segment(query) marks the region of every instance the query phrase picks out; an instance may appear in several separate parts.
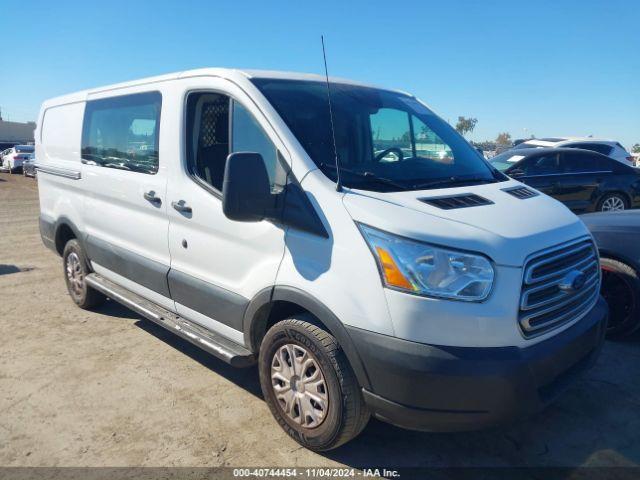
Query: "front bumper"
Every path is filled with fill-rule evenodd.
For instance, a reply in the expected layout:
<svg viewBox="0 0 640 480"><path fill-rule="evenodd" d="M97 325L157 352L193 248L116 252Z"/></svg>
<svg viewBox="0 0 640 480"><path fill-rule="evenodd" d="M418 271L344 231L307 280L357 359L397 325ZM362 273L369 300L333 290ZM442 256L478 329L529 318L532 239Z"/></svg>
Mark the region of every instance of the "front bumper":
<svg viewBox="0 0 640 480"><path fill-rule="evenodd" d="M347 328L361 358L370 381L371 390L363 390L365 400L374 415L382 420L406 428L430 431L458 431L475 430L508 423L536 412L550 403L572 383L576 376L593 364L604 341L608 308L604 300L600 297L592 310L576 324L546 340L526 348L510 347L483 348L438 346L412 342L355 328Z"/></svg>

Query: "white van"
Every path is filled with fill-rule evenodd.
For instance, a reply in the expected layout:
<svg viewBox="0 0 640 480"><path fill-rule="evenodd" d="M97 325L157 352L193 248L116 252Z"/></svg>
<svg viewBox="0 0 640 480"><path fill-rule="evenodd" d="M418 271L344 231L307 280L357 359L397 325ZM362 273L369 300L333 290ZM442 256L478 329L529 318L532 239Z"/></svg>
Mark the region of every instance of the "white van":
<svg viewBox="0 0 640 480"><path fill-rule="evenodd" d="M354 437L364 428L370 415L403 427L432 431L471 430L508 422L534 412L548 404L599 355L608 309L599 295L598 255L590 234L579 219L558 202L496 171L450 126L412 95L337 79L326 80L316 75L223 69L202 69L125 83L56 98L43 103L36 133L42 237L45 244L62 256L68 290L76 305L88 309L110 297L234 366L258 365L263 394L277 422L299 443L313 450L332 449Z"/></svg>

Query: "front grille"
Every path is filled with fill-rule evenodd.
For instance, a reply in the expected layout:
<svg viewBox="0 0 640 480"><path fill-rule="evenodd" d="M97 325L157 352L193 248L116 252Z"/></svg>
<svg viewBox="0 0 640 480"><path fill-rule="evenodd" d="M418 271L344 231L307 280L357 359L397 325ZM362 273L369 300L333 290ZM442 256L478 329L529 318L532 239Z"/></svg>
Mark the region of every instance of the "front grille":
<svg viewBox="0 0 640 480"><path fill-rule="evenodd" d="M575 242L552 248L535 255L525 265L519 313L519 322L524 335L528 337L536 336L573 320L587 312L597 300L600 284L600 274L596 249L591 239L582 239ZM585 276L583 286L573 289L568 285L571 275L575 271L582 272Z"/></svg>
<svg viewBox="0 0 640 480"><path fill-rule="evenodd" d="M442 197L438 197L422 198L421 201L436 207L447 210L494 204L493 202L483 197L473 194L460 194L462 195L457 195Z"/></svg>

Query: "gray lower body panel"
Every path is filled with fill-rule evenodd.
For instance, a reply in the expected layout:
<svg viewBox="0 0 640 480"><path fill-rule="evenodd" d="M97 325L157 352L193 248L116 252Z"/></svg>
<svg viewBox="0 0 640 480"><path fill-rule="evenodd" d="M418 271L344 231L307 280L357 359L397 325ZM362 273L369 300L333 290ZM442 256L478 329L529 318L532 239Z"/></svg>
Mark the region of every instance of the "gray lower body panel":
<svg viewBox="0 0 640 480"><path fill-rule="evenodd" d="M41 214L39 218L39 228L42 240L45 246L50 249L57 253L55 242L55 221L51 218L45 215Z"/></svg>
<svg viewBox="0 0 640 480"><path fill-rule="evenodd" d="M170 267L142 256L113 245L107 242L92 236L88 236L86 240L87 255L90 260L95 262L105 268L168 298L171 298L167 279L167 275Z"/></svg>
<svg viewBox="0 0 640 480"><path fill-rule="evenodd" d="M243 318L250 301L242 296L174 269L169 266L129 251L93 236L88 236L84 241L87 257L93 262L125 278L174 301L188 308L237 330L243 332ZM54 232L55 224L42 216L39 223L44 244L55 250Z"/></svg>
<svg viewBox="0 0 640 480"><path fill-rule="evenodd" d="M168 275L169 290L174 301L208 317L225 324L239 331L243 331L243 323L244 313L250 301L244 297L207 282L201 280L187 274L171 269Z"/></svg>

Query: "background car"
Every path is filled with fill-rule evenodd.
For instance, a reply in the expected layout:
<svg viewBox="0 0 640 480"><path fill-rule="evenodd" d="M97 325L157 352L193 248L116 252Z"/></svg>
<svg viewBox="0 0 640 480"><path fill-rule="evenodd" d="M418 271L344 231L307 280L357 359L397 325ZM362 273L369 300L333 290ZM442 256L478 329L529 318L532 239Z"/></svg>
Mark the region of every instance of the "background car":
<svg viewBox="0 0 640 480"><path fill-rule="evenodd" d="M513 149L496 156L489 160L492 165L504 173L562 202L574 212L617 211L640 207L640 170L623 164L601 154L592 151L570 148L531 148L529 149Z"/></svg>
<svg viewBox="0 0 640 480"><path fill-rule="evenodd" d="M37 174L35 166L35 154L29 154L27 158L23 163L22 168L24 177L33 177L35 178Z"/></svg>
<svg viewBox="0 0 640 480"><path fill-rule="evenodd" d="M10 147L0 151L0 169L4 169L4 160L5 156L9 154L11 150L11 147Z"/></svg>
<svg viewBox="0 0 640 480"><path fill-rule="evenodd" d="M593 235L596 241L601 257L602 282L601 293L607 301L610 309L607 333L609 337L619 338L628 336L640 329L640 241L640 211L597 213L584 215L580 217Z"/></svg>
<svg viewBox="0 0 640 480"><path fill-rule="evenodd" d="M597 152L607 156L627 165L634 166L634 157L618 142L611 140L596 139L588 137L557 137L555 138L529 139L516 145L512 150L531 148L575 148Z"/></svg>
<svg viewBox="0 0 640 480"><path fill-rule="evenodd" d="M18 144L20 142L0 142L0 156L9 150L10 150L10 148Z"/></svg>
<svg viewBox="0 0 640 480"><path fill-rule="evenodd" d="M28 158L28 156L34 152L34 145L17 145L9 149L9 151L2 157L3 163L3 168L12 172L21 170L23 162Z"/></svg>

